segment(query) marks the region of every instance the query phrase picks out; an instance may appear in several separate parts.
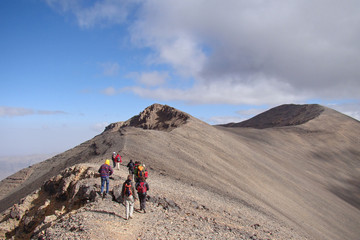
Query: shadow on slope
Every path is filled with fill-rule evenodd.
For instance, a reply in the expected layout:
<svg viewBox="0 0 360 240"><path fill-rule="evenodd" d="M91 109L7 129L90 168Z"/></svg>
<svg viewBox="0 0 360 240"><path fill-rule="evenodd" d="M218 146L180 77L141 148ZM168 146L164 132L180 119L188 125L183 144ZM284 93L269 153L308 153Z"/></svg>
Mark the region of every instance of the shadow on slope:
<svg viewBox="0 0 360 240"><path fill-rule="evenodd" d="M316 104L297 105L293 104L286 104L273 108L254 117L248 120L238 123L232 123L221 125L227 127L248 127L260 129L276 127L289 126L299 125L307 122L317 117L324 111L324 107Z"/></svg>

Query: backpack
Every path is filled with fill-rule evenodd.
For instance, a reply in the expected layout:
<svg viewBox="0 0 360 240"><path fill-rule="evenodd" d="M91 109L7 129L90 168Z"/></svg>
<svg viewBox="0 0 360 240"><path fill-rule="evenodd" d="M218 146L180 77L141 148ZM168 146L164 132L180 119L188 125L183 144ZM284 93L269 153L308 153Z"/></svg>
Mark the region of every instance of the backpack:
<svg viewBox="0 0 360 240"><path fill-rule="evenodd" d="M127 166L130 172L131 171L133 174L134 172L134 163L133 162L129 162Z"/></svg>
<svg viewBox="0 0 360 240"><path fill-rule="evenodd" d="M145 183L146 182L139 182L137 189L138 193L146 193L147 189Z"/></svg>
<svg viewBox="0 0 360 240"><path fill-rule="evenodd" d="M125 189L124 190L125 196L129 196L128 197L132 195L131 184L130 182L125 182Z"/></svg>
<svg viewBox="0 0 360 240"><path fill-rule="evenodd" d="M137 176L140 178L145 176L145 169L142 165L138 165L138 170L137 168L138 172L137 170Z"/></svg>

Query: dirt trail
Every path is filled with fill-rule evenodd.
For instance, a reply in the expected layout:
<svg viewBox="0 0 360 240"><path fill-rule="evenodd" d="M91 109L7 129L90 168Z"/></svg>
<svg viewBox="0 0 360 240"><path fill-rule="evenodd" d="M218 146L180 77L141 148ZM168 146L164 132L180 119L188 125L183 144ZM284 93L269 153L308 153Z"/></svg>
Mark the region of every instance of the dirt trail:
<svg viewBox="0 0 360 240"><path fill-rule="evenodd" d="M147 213L139 212L139 202L135 202L135 211L132 219L125 220L125 206L113 200L111 196L103 198L98 197L95 202L90 202L65 214L50 222L47 227L34 235L31 239L144 239L208 239L306 239L306 237L299 235L290 227L265 213L263 209L250 208L227 197L188 184L184 184L180 181L170 177L163 173L150 172L150 176L148 182L151 190L148 192ZM110 190L116 185L122 184L128 173L126 166L122 165L120 170L115 169L110 184ZM100 184L100 178L85 178L82 183L99 188ZM81 164L86 170L90 167L95 170L101 165L97 164ZM45 220L55 216L46 216Z"/></svg>

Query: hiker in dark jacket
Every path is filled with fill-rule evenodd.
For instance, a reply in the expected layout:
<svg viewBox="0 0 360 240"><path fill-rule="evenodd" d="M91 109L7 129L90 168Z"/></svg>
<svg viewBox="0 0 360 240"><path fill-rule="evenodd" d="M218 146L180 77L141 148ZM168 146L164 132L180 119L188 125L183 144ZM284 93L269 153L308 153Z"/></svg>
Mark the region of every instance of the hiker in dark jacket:
<svg viewBox="0 0 360 240"><path fill-rule="evenodd" d="M127 179L123 184L121 194L121 198L124 204L125 201L126 213L125 211L126 216L126 220L128 220L130 218L132 218L134 207L134 203L137 199L135 189L134 184L132 180L133 179L132 175L128 175Z"/></svg>
<svg viewBox="0 0 360 240"><path fill-rule="evenodd" d="M101 181L101 195L103 194L105 182L106 184L106 193L104 193L104 197L109 191L109 176L112 175L113 171L113 170L110 165L110 160L108 159L106 159L105 164L102 164L98 171L100 173Z"/></svg>
<svg viewBox="0 0 360 240"><path fill-rule="evenodd" d="M143 178L140 178L139 182L137 182L135 186L138 193L138 195L140 202L140 211L143 210L145 214L146 212L146 199L147 191L149 191L149 186L147 182L146 181L145 177L141 177Z"/></svg>
<svg viewBox="0 0 360 240"><path fill-rule="evenodd" d="M113 168L117 167L116 166L116 159L115 161L117 154L116 152L113 152L112 157L113 164Z"/></svg>
<svg viewBox="0 0 360 240"><path fill-rule="evenodd" d="M135 165L133 161L131 159L130 161L127 165L129 172L130 175L133 175L134 173L134 167Z"/></svg>

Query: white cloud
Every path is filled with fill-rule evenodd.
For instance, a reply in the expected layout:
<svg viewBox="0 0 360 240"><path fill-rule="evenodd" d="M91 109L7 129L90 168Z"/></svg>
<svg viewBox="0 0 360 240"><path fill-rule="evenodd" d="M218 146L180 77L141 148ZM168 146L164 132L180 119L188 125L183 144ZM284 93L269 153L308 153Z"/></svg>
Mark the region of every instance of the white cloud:
<svg viewBox="0 0 360 240"><path fill-rule="evenodd" d="M76 0L46 0L49 6L58 11L65 13L69 12L76 17L77 23L81 28L91 28L97 26L103 27L118 24L123 24L127 19L129 12L129 8L138 2L138 0L105 0L92 2L88 1Z"/></svg>
<svg viewBox="0 0 360 240"><path fill-rule="evenodd" d="M34 114L34 110L30 109L23 108L19 107L14 107L0 106L0 117L9 116L21 116L30 115Z"/></svg>
<svg viewBox="0 0 360 240"><path fill-rule="evenodd" d="M201 70L205 60L205 54L200 50L198 45L195 40L192 39L188 36L180 36L175 39L169 41L164 44L157 46L159 53L158 57L160 62L164 63L169 64L174 67L177 72L181 75L186 76L196 76Z"/></svg>
<svg viewBox="0 0 360 240"><path fill-rule="evenodd" d="M98 25L119 24L124 22L127 16L127 11L124 5L118 3L120 1L107 0L100 2L96 2L93 7L82 9L76 12L77 17L79 26L86 28L93 27L94 25Z"/></svg>
<svg viewBox="0 0 360 240"><path fill-rule="evenodd" d="M360 1L354 0L339 1L333 0L304 1L300 0L286 1L259 1L237 0L220 1L214 0L185 0L179 1L157 0L112 0L96 1L89 4L79 0L73 1L47 0L48 4L54 8L59 5L63 12L71 13L77 18L79 26L85 28L126 23L130 30L132 43L140 48L145 48L151 52L147 57L151 59L150 63L168 66L169 75L179 78L191 78L194 84L186 90L161 86L163 78L144 74L139 77L137 82L145 86L134 86L126 89L142 97L149 97L161 100L178 100L193 103L211 103L272 105L277 104L303 102L307 99L336 98L359 99L360 80L360 13ZM108 95L115 94L116 90L110 88L105 91Z"/></svg>
<svg viewBox="0 0 360 240"><path fill-rule="evenodd" d="M145 72L138 74L137 75L137 81L146 86L156 86L164 84L168 78L169 77L167 72L163 72L154 71L150 72Z"/></svg>
<svg viewBox="0 0 360 240"><path fill-rule="evenodd" d="M219 124L236 123L241 122L248 119L246 119L246 118L230 116L214 116L206 121L212 124L216 124L215 125Z"/></svg>
<svg viewBox="0 0 360 240"><path fill-rule="evenodd" d="M168 64L179 73L192 75L196 83L191 91L210 89L203 102L213 103L219 101L243 103L244 96L232 94L236 92L245 93L246 100L252 100L255 104L319 97L336 97L359 98L358 89L360 89L360 24L360 16L357 12L360 7L360 1L339 2L335 1L247 1L243 0L217 1L193 0L176 1L158 0L156 1L146 1L141 8L138 21L132 26L132 34L134 41L141 46L150 47L155 51L159 61ZM225 85L229 89L221 88L223 93L229 92L233 100L220 96L211 88L215 85ZM250 84L259 74L270 81L263 84ZM159 93L159 98L164 98L164 93L158 89L153 92L152 97ZM190 95L174 90L184 96L184 100L188 100ZM285 88L291 89L289 93L275 87ZM143 93L147 90L136 88ZM272 82L277 82L276 86L272 87ZM279 93L285 94L283 98Z"/></svg>
<svg viewBox="0 0 360 240"><path fill-rule="evenodd" d="M178 100L185 101L192 104L205 104L212 103L216 104L220 103L231 104L253 104L260 105L265 102L268 104L281 104L285 102L293 102L302 100L301 98L297 98L292 94L295 90L290 87L278 82L275 80L271 80L263 79L259 77L259 78L248 82L247 84L235 84L230 80L225 78L223 82L218 81L208 82L204 81L188 89L182 90L184 89L168 88L160 87L155 89L151 89L140 87L131 87L126 89L144 98L153 98L155 95L157 99L165 101L171 101Z"/></svg>
<svg viewBox="0 0 360 240"><path fill-rule="evenodd" d="M244 109L243 109L236 111L236 115L234 116L214 116L210 118L207 120L206 121L211 123L213 124L217 124L236 123L241 122L249 119L269 109L270 108L252 108L248 106L245 106Z"/></svg>
<svg viewBox="0 0 360 240"><path fill-rule="evenodd" d="M117 92L115 88L113 87L109 87L101 91L101 93L109 96L115 95Z"/></svg>
<svg viewBox="0 0 360 240"><path fill-rule="evenodd" d="M54 115L63 114L67 114L66 112L62 111L55 111L43 110L39 110L38 109L37 114L44 115Z"/></svg>
<svg viewBox="0 0 360 240"><path fill-rule="evenodd" d="M336 103L332 104L327 104L327 106L345 114L351 117L360 121L360 101L355 101L357 102Z"/></svg>
<svg viewBox="0 0 360 240"><path fill-rule="evenodd" d="M119 64L115 62L107 62L103 63L99 63L99 65L102 69L104 77L105 76L110 77L117 76L119 72L120 68Z"/></svg>
<svg viewBox="0 0 360 240"><path fill-rule="evenodd" d="M25 108L20 107L16 107L0 106L0 117L13 117L17 116L36 115L50 115L67 114L66 112L62 111L54 110L56 111L48 110L36 110Z"/></svg>

